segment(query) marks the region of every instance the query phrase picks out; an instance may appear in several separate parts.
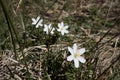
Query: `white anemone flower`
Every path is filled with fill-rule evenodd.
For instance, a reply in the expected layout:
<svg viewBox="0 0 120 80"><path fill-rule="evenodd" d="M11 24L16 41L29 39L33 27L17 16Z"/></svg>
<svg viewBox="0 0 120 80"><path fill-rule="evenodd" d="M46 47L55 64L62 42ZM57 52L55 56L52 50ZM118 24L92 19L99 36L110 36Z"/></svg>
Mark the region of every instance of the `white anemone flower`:
<svg viewBox="0 0 120 80"><path fill-rule="evenodd" d="M86 59L85 58L81 56L85 51L85 48L78 49L78 48L77 44L74 44L73 46L73 50L71 47L68 47L68 51L72 54L71 55L67 57L67 61L71 61L74 60L74 64L77 69L79 66L79 60L81 63L85 63L86 61Z"/></svg>
<svg viewBox="0 0 120 80"><path fill-rule="evenodd" d="M36 28L39 28L39 26L43 26L42 21L43 23L43 19L42 18L41 20L39 15L36 19L34 18L32 18L32 25L35 25Z"/></svg>
<svg viewBox="0 0 120 80"><path fill-rule="evenodd" d="M51 33L49 34L54 34L54 32L55 28L52 28L52 24L46 25L45 23L43 31L45 31L47 35L48 34Z"/></svg>
<svg viewBox="0 0 120 80"><path fill-rule="evenodd" d="M67 31L68 27L69 26L65 26L63 22L59 23L58 24L58 28L60 28L56 30L59 32L61 32L62 35L66 34L64 33L69 33L68 29Z"/></svg>

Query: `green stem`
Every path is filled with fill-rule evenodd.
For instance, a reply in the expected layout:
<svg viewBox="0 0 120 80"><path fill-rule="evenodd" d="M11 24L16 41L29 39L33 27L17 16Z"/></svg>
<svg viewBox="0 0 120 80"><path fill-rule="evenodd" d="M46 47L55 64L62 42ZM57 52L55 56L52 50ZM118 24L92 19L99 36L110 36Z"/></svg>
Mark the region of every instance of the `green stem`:
<svg viewBox="0 0 120 80"><path fill-rule="evenodd" d="M6 20L8 24L8 28L10 32L12 44L13 45L13 49L15 54L15 59L17 60L18 55L16 51L16 47L13 34L11 26L12 28L12 25L11 25L9 17L7 13L7 8L5 6L5 2L2 1L4 0L0 0L0 3L2 7Z"/></svg>
<svg viewBox="0 0 120 80"><path fill-rule="evenodd" d="M10 17L8 14L8 10L6 6L8 5L4 4L7 2L4 0L0 0L0 3L2 7L3 11L5 15L6 21L7 21L9 30L11 35L11 39L12 41L13 47L15 54L15 59L17 60L18 55L16 51L16 47L13 34L14 31L15 36L20 47L20 51L22 51L22 53L24 64L27 70L27 75L25 76L29 79L27 80L31 80L30 77L30 75L27 63L25 59L25 58L22 47L21 46L16 32L14 26ZM12 31L13 31L13 32L12 33Z"/></svg>

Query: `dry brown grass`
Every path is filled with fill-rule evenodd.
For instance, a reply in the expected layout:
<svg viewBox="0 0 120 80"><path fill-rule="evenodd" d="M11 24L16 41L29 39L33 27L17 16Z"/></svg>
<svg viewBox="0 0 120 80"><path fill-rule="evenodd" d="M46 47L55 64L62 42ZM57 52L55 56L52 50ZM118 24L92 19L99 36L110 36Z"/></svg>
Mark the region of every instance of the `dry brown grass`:
<svg viewBox="0 0 120 80"><path fill-rule="evenodd" d="M26 27L29 27L31 23L31 18L40 15L44 15L46 20L47 19L52 22L53 21L58 22L64 20L68 17L68 21L69 24L77 26L78 27L70 28L71 31L69 36L73 42L71 43L78 43L79 45L83 45L90 47L89 43L92 39L95 43L97 43L95 47L93 48L96 49L93 53L95 54L90 57L88 56L88 60L89 58L94 62L96 58L98 61L96 64L95 72L96 74L94 78L94 79L103 80L109 80L112 75L114 78L110 80L119 80L120 78L120 74L119 70L120 62L120 35L120 13L119 15L120 9L120 1L118 0L59 0L55 3L53 5L54 0L48 0L48 2L46 2L45 8L43 11L42 5L39 0L35 1L31 0L25 0L23 3L23 0L9 0L10 2L9 3L10 9L13 13L15 21L15 24L18 25L17 29L21 34L23 30L19 22L20 20L16 18L20 18L20 12L21 12L24 18L24 22ZM13 75L16 80L25 80L25 76L26 72L25 67L21 62L14 60L13 56L14 52L10 50L6 49L5 50L1 50L0 61L0 80L11 80L14 78L10 76ZM46 48L44 46L40 45L41 46L35 46L29 47L24 49L26 56L35 55L38 59L31 59L33 60L28 59L28 62L32 80L41 80L42 70L42 64L41 66L42 60L40 62L38 56L42 55L42 52L46 52ZM56 45L51 46L53 50L57 47L59 49L66 49L66 47L70 44L66 41L64 41L59 44L54 44ZM78 18L82 18L84 19L82 23L80 23ZM22 61L22 58L20 54L19 56ZM19 55L22 51L18 51ZM109 27L110 23L113 25ZM45 14L43 14L45 9ZM49 6L52 4L52 7ZM92 21L91 17L92 18L94 19ZM66 55L64 55L65 59ZM31 56L31 58L35 57ZM90 58L95 57L92 59ZM22 1L22 3L19 2ZM70 17L71 17L72 15L72 19ZM75 30L78 29L77 31ZM115 72L118 71L117 73Z"/></svg>

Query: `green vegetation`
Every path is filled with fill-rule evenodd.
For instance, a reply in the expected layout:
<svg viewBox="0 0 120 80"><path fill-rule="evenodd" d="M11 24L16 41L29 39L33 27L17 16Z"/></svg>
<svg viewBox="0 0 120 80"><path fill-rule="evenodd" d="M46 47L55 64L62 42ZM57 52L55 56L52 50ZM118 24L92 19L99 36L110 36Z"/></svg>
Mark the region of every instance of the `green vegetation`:
<svg viewBox="0 0 120 80"><path fill-rule="evenodd" d="M120 68L119 70L120 63L120 31L119 33L120 17L119 13L120 11L120 0L112 0L108 1L104 0L86 0L88 1L82 0L10 0L0 0L0 58L0 80L120 80ZM80 58L78 57L82 57L77 65L77 61L70 61ZM73 46L76 43L78 47L76 52ZM73 50L74 55L72 55L72 59L68 58L72 53ZM85 51L79 52L78 50L82 49L85 48ZM40 24L40 20L43 20ZM37 22L37 18L39 18L38 20ZM63 22L63 26L62 23L60 23ZM46 30L45 28L46 25Z"/></svg>

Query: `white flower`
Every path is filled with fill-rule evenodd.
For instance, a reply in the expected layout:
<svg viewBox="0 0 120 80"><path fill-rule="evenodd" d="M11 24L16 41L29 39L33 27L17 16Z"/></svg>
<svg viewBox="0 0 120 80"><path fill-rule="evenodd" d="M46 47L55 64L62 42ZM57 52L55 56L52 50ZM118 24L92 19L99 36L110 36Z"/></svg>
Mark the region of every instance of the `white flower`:
<svg viewBox="0 0 120 80"><path fill-rule="evenodd" d="M85 58L81 56L85 51L85 48L82 48L78 50L78 48L77 44L75 44L73 45L73 49L70 47L68 47L68 51L72 54L66 58L68 59L66 60L70 61L74 60L74 64L77 69L79 66L79 60L81 63L85 63L86 61L86 59Z"/></svg>
<svg viewBox="0 0 120 80"><path fill-rule="evenodd" d="M32 25L37 25L34 27L38 28L39 26L43 26L42 21L43 23L43 19L42 18L41 20L39 15L36 19L34 18L32 18Z"/></svg>
<svg viewBox="0 0 120 80"><path fill-rule="evenodd" d="M64 26L64 23L62 22L60 23L58 23L58 28L60 28L56 30L59 32L61 32L62 35L66 34L64 33L68 33L68 32L67 28L68 30L68 26Z"/></svg>
<svg viewBox="0 0 120 80"><path fill-rule="evenodd" d="M54 30L56 29L51 27L52 24L46 25L45 23L44 28L44 30L42 30L46 32L46 34L52 33L50 34L54 34Z"/></svg>

